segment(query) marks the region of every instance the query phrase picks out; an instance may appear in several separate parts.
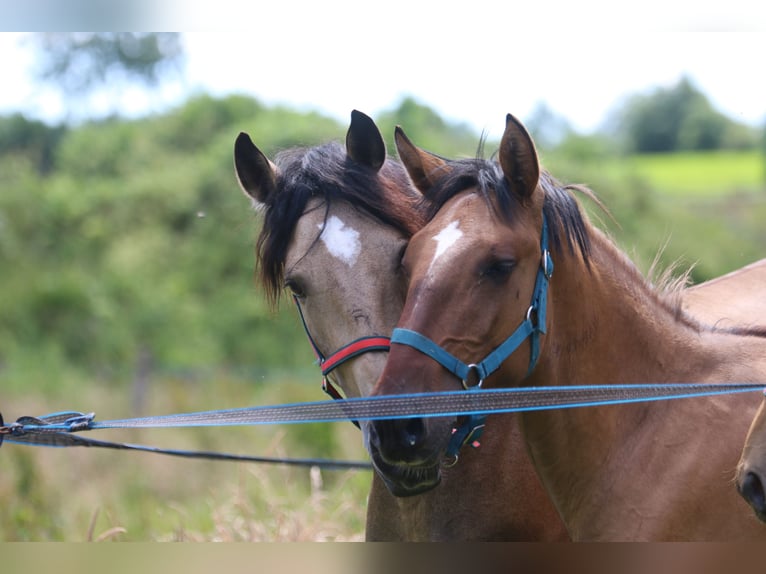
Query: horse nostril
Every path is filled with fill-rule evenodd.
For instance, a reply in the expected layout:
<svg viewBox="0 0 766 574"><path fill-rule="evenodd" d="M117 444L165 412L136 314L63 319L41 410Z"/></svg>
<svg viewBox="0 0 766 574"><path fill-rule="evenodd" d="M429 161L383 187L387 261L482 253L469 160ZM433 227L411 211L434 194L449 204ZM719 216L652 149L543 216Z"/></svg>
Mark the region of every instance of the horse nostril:
<svg viewBox="0 0 766 574"><path fill-rule="evenodd" d="M423 420L419 418L409 419L404 429L405 435L405 442L410 447L415 447L421 439L423 435L424 427Z"/></svg>
<svg viewBox="0 0 766 574"><path fill-rule="evenodd" d="M388 463L411 462L419 457L418 453L423 446L426 435L426 427L422 418L407 419L399 418L397 419L386 419L375 421L370 426L369 443Z"/></svg>
<svg viewBox="0 0 766 574"><path fill-rule="evenodd" d="M740 493L751 506L763 521L766 516L766 494L761 480L757 474L753 472L748 472L740 485Z"/></svg>

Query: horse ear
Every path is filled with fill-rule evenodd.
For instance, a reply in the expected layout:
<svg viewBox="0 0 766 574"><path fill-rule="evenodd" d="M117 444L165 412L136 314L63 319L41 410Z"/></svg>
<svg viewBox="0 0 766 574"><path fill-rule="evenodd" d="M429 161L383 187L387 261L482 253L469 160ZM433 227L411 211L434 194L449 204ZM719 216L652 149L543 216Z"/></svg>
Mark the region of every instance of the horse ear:
<svg viewBox="0 0 766 574"><path fill-rule="evenodd" d="M398 154L416 188L425 195L434 187L436 179L446 173L448 166L447 160L415 146L405 134L400 126L395 127L395 141Z"/></svg>
<svg viewBox="0 0 766 574"><path fill-rule="evenodd" d="M506 127L500 144L499 157L500 164L504 174L511 186L512 191L524 199L530 198L537 187L540 171L537 154L533 140L521 122L509 113L506 118Z"/></svg>
<svg viewBox="0 0 766 574"><path fill-rule="evenodd" d="M351 123L346 136L346 147L348 156L355 161L378 171L386 160L386 147L382 136L378 128L372 119L364 113L354 110L351 113Z"/></svg>
<svg viewBox="0 0 766 574"><path fill-rule="evenodd" d="M261 204L266 203L276 188L277 168L253 143L249 135L243 132L235 140L234 154L235 171L240 187L254 201Z"/></svg>

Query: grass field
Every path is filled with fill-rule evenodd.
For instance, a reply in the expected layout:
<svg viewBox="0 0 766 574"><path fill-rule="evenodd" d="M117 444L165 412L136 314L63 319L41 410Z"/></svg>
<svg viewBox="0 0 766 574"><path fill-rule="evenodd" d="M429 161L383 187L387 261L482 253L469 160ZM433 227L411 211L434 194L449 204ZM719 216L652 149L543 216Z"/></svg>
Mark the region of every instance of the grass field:
<svg viewBox="0 0 766 574"><path fill-rule="evenodd" d="M371 476L368 471L334 471L261 464L180 459L156 454L83 448L52 449L5 443L0 450L0 541L342 541L363 539L366 496ZM350 424L92 432L89 437L182 449L210 450L264 456L320 457L365 460L359 432ZM320 390L305 379L282 375L261 384L220 374L202 383L170 378L153 379L147 402L152 408L144 414L163 414L324 399ZM1 408L7 421L22 415L37 415L69 409L95 410L99 420L130 416L130 389L104 385L96 380L62 381L60 391L43 395L28 387L24 392L4 393Z"/></svg>
<svg viewBox="0 0 766 574"><path fill-rule="evenodd" d="M649 185L664 195L701 198L715 196L720 197L734 193L763 188L766 181L766 160L761 152L755 150L746 152L730 151L720 151L687 153L638 155L621 160L622 165L618 169L625 169L644 179Z"/></svg>
<svg viewBox="0 0 766 574"><path fill-rule="evenodd" d="M711 198L724 198L733 194L750 192L766 189L766 155L759 150L737 151L684 152L669 154L643 154L628 156L601 156L578 160L553 154L543 157L545 166L554 174L566 181L586 181L596 185L595 189L600 194L613 187L625 193L636 187L648 189L665 198L685 198L696 200Z"/></svg>

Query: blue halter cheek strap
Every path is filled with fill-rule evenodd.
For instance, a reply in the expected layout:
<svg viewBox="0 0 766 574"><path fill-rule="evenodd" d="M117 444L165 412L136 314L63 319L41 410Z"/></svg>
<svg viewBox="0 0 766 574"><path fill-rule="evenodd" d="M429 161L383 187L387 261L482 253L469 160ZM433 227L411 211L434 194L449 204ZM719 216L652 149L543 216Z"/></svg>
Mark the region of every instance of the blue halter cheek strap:
<svg viewBox="0 0 766 574"><path fill-rule="evenodd" d="M390 343L410 346L435 360L451 373L457 376L466 390L475 390L480 389L485 379L500 367L503 362L528 338L530 339L530 358L527 376L533 371L539 357L540 349L540 335L546 333L546 317L548 284L553 272L553 263L548 247L548 231L546 219L543 214L541 238L541 263L537 274L531 303L524 320L511 335L480 362L466 364L427 337L415 331L399 328L394 329ZM455 431L447 450L448 456L456 456L460 448L466 443L476 441L484 427L485 415L471 415ZM472 384L468 381L472 372L479 382Z"/></svg>

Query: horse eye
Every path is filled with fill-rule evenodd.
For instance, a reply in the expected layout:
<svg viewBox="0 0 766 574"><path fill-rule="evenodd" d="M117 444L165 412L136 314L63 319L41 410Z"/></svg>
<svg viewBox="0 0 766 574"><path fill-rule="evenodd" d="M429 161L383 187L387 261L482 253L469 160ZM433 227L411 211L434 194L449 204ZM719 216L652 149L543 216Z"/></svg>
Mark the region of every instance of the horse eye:
<svg viewBox="0 0 766 574"><path fill-rule="evenodd" d="M305 292L299 284L294 280L289 278L285 280L284 287L290 290L292 294L299 298L305 297Z"/></svg>
<svg viewBox="0 0 766 574"><path fill-rule="evenodd" d="M496 281L503 281L509 277L516 265L516 262L512 260L495 261L482 272L482 276Z"/></svg>

